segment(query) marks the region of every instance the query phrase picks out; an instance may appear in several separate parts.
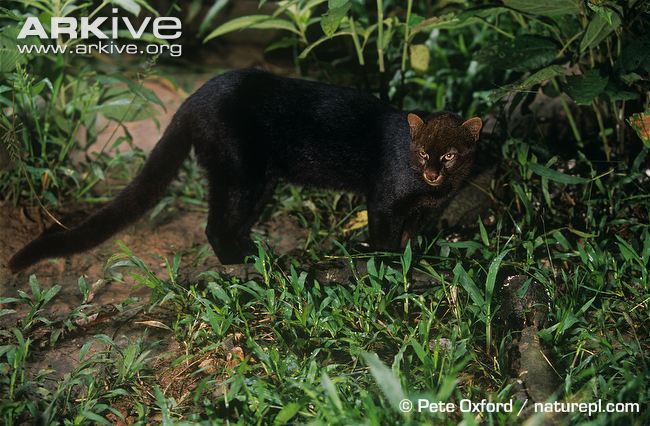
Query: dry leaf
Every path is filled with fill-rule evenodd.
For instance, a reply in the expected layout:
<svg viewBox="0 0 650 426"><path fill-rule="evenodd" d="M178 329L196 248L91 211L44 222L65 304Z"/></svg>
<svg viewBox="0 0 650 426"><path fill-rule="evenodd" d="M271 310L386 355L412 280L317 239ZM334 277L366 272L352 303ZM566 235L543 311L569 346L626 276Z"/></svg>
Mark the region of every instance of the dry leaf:
<svg viewBox="0 0 650 426"><path fill-rule="evenodd" d="M650 113L637 113L639 114L634 114L629 118L629 122L640 138L647 146L650 142Z"/></svg>
<svg viewBox="0 0 650 426"><path fill-rule="evenodd" d="M170 327L159 321L152 320L149 320L145 321L138 321L134 322L137 324L141 324L152 327L163 329L170 331L173 331Z"/></svg>
<svg viewBox="0 0 650 426"><path fill-rule="evenodd" d="M343 228L343 234L346 234L354 230L362 228L368 225L368 217L367 210L360 211L353 217L347 222Z"/></svg>

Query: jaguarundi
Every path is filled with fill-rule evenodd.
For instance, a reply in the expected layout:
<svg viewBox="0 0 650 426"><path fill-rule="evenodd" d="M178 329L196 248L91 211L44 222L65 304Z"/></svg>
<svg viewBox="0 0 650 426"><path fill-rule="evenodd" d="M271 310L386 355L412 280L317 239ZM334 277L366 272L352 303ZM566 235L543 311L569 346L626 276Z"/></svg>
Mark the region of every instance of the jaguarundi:
<svg viewBox="0 0 650 426"><path fill-rule="evenodd" d="M9 265L14 273L46 258L66 256L90 249L136 220L159 201L193 146L197 160L207 172L209 183L209 210L206 231L207 238L215 253L223 264L241 263L247 255L254 254L250 231L281 179L297 184L357 192L366 196L371 247L380 250L399 250L413 237L441 203L458 189L471 170L482 124L478 116L465 121L455 114L440 111L424 116L397 110L389 104L359 90L315 82L277 76L260 70L248 69L228 72L210 80L189 97L178 110L137 177L108 204L73 229L46 233L29 243L11 258Z"/></svg>

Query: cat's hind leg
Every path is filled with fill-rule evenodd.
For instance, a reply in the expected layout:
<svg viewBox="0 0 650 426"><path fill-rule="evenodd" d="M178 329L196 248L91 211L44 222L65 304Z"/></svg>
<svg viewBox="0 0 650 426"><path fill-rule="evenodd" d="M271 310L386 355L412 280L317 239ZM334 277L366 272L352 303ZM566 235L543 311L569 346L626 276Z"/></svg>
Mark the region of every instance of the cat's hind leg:
<svg viewBox="0 0 650 426"><path fill-rule="evenodd" d="M239 176L220 172L217 176L210 176L209 210L206 233L209 243L222 264L228 264L243 263L245 257L254 253L255 248L250 236L251 228L258 219L264 207L272 196L275 183L263 176Z"/></svg>

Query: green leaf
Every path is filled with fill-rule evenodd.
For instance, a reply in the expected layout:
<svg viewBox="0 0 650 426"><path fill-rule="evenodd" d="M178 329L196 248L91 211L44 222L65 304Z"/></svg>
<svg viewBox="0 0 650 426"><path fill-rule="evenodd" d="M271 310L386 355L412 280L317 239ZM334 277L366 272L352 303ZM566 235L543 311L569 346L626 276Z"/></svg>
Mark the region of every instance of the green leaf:
<svg viewBox="0 0 650 426"><path fill-rule="evenodd" d="M405 394L401 386L400 382L391 369L386 366L378 357L375 353L364 353L361 354L368 365L375 381L390 404L396 411L399 411L399 403L405 398Z"/></svg>
<svg viewBox="0 0 650 426"><path fill-rule="evenodd" d="M100 112L106 117L112 120L126 122L132 122L151 118L156 115L156 111L144 100L141 98L124 97L120 98L112 99L100 105L89 108L89 111L95 111Z"/></svg>
<svg viewBox="0 0 650 426"><path fill-rule="evenodd" d="M410 58L411 68L416 71L422 73L426 72L428 68L430 59L430 53L429 49L426 45L422 44L410 45Z"/></svg>
<svg viewBox="0 0 650 426"><path fill-rule="evenodd" d="M95 424L107 425L108 426L112 425L112 423L100 415L84 409L83 408L80 412L80 416L87 419L92 421Z"/></svg>
<svg viewBox="0 0 650 426"><path fill-rule="evenodd" d="M28 282L29 282L30 289L34 298L35 299L39 301L41 300L42 294L42 290L41 290L37 280L36 275L32 274L29 278Z"/></svg>
<svg viewBox="0 0 650 426"><path fill-rule="evenodd" d="M625 45L617 62L615 67L619 68L621 73L629 73L635 71L650 71L650 34L643 37L635 38L631 40L627 40L627 44Z"/></svg>
<svg viewBox="0 0 650 426"><path fill-rule="evenodd" d="M274 425L283 425L287 423L300 411L301 405L295 402L291 402L286 405L282 409L274 419Z"/></svg>
<svg viewBox="0 0 650 426"><path fill-rule="evenodd" d="M329 377L324 371L321 377L321 384L325 390L330 399L337 409L342 410L342 404L338 394L338 391Z"/></svg>
<svg viewBox="0 0 650 426"><path fill-rule="evenodd" d="M582 184L590 181L584 177L568 175L560 172L546 167L540 164L536 163L528 163L527 166L532 172L542 177L545 177L552 181L564 184Z"/></svg>
<svg viewBox="0 0 650 426"><path fill-rule="evenodd" d="M508 85L496 90L491 94L492 98L498 99L508 94L513 91L523 91L528 90L534 86L542 83L556 76L564 74L564 69L559 65L551 65L536 72L521 82Z"/></svg>
<svg viewBox="0 0 650 426"><path fill-rule="evenodd" d="M199 27L199 33L202 34L206 31L208 27L216 15L227 5L230 0L216 0L205 15Z"/></svg>
<svg viewBox="0 0 650 426"><path fill-rule="evenodd" d="M330 36L324 36L319 39L308 46L302 51L298 57L299 59L303 59L307 57L307 56L314 48L328 40L333 39L331 38L347 35L352 37L353 33L349 31L340 31Z"/></svg>
<svg viewBox="0 0 650 426"><path fill-rule="evenodd" d="M494 290L497 274L503 259L512 249L507 249L502 252L496 257L493 260L490 265L486 281L486 301L488 305L491 301Z"/></svg>
<svg viewBox="0 0 650 426"><path fill-rule="evenodd" d="M273 42L266 47L264 51L266 53L276 50L281 49L292 47L298 43L293 37L284 37Z"/></svg>
<svg viewBox="0 0 650 426"><path fill-rule="evenodd" d="M350 4L350 0L328 0L328 9L334 9L339 8L347 4Z"/></svg>
<svg viewBox="0 0 650 426"><path fill-rule="evenodd" d="M79 354L78 358L79 362L83 361L86 355L94 342L94 340L90 340L86 342L85 342L80 351Z"/></svg>
<svg viewBox="0 0 650 426"><path fill-rule="evenodd" d="M600 15L595 15L589 24L580 44L580 51L583 52L598 45L610 34L621 25L621 19L615 12L612 16L612 21L611 23L605 18Z"/></svg>
<svg viewBox="0 0 650 426"><path fill-rule="evenodd" d="M481 240L486 247L489 247L489 237L482 220L481 221L481 217L479 217L478 220L479 227Z"/></svg>
<svg viewBox="0 0 650 426"><path fill-rule="evenodd" d="M579 105L587 105L591 104L592 100L602 93L607 85L608 81L607 77L601 77L598 70L593 69L587 71L582 75L566 77L567 83L563 87L566 93Z"/></svg>
<svg viewBox="0 0 650 426"><path fill-rule="evenodd" d="M579 4L577 0L546 0L542 1L538 0L504 0L503 3L509 7L525 13L537 15L550 16L555 16L571 14L578 14L580 10Z"/></svg>
<svg viewBox="0 0 650 426"><path fill-rule="evenodd" d="M568 230L569 232L573 233L573 234L585 239L589 238L593 238L597 236L597 234L589 233L581 231L571 227L569 227Z"/></svg>
<svg viewBox="0 0 650 426"><path fill-rule="evenodd" d="M415 13L412 13L409 20L408 24L410 27L414 27L426 19L422 16Z"/></svg>
<svg viewBox="0 0 650 426"><path fill-rule="evenodd" d="M143 86L139 83L131 79L119 76L98 76L97 81L103 84L113 87L119 87L120 85L114 83L122 83L126 85L132 93L132 94L145 100L156 104L165 109L165 105L153 91ZM116 98L126 93L123 90L119 89L112 93Z"/></svg>
<svg viewBox="0 0 650 426"><path fill-rule="evenodd" d="M167 40L159 38L151 33L143 33L137 38L134 37L132 33L128 30L118 30L118 37L121 39L128 39L146 42L153 44L164 45L169 45L169 42Z"/></svg>
<svg viewBox="0 0 650 426"><path fill-rule="evenodd" d="M411 243L412 242L408 241L403 255L401 258L402 267L403 271L403 274L406 274L410 268L412 260L412 256Z"/></svg>
<svg viewBox="0 0 650 426"><path fill-rule="evenodd" d="M457 277L458 281L461 285L467 292L474 303L476 305L482 308L485 304L485 301L480 291L474 282L469 276L465 270L460 263L457 263L453 270L454 276Z"/></svg>
<svg viewBox="0 0 650 426"><path fill-rule="evenodd" d="M412 28L409 34L409 41L413 39L414 36L421 32L430 32L435 29L458 29L472 24L485 22L483 20L475 16L465 15L458 16L454 14L449 14L442 16L436 16L425 19L420 22Z"/></svg>
<svg viewBox="0 0 650 426"><path fill-rule="evenodd" d="M597 4L594 2L599 0L590 0L586 2L586 3L589 8L590 9L605 19L611 24L613 21L613 15L617 13L617 11L618 9L619 13L624 13L621 7L617 5L610 3L608 6L602 5L608 2L602 2L602 4ZM612 7L615 7L617 10L614 10Z"/></svg>
<svg viewBox="0 0 650 426"><path fill-rule="evenodd" d="M634 261L638 263L642 266L644 266L641 256L639 256L629 242L628 242L623 239L618 235L616 235L618 242L619 249L623 257L627 261Z"/></svg>
<svg viewBox="0 0 650 426"><path fill-rule="evenodd" d="M290 31L299 34L299 33L294 24L287 20L276 18L266 15L250 15L234 19L223 24L214 30L204 39L204 43L210 40L230 32L243 29L277 29Z"/></svg>
<svg viewBox="0 0 650 426"><path fill-rule="evenodd" d="M0 73L9 73L15 69L18 63L24 62L25 59L23 55L17 50L10 49L6 48L0 48Z"/></svg>
<svg viewBox="0 0 650 426"><path fill-rule="evenodd" d="M614 102L619 101L628 101L633 100L640 99L640 94L636 92L629 91L625 86L619 83L610 80L604 90L605 95L606 94L610 101Z"/></svg>
<svg viewBox="0 0 650 426"><path fill-rule="evenodd" d="M129 12L136 16L138 16L141 10L141 9L140 5L133 0L111 0L111 4L112 3Z"/></svg>
<svg viewBox="0 0 650 426"><path fill-rule="evenodd" d="M16 310L12 309L0 309L0 317L7 315L12 314L16 312ZM1 353L0 355L1 357Z"/></svg>
<svg viewBox="0 0 650 426"><path fill-rule="evenodd" d="M55 285L49 289L43 296L42 300L43 304L45 304L49 302L56 294L58 294L61 289L61 285Z"/></svg>
<svg viewBox="0 0 650 426"><path fill-rule="evenodd" d="M320 24L323 31L326 36L330 36L334 34L338 28L342 20L347 14L351 6L351 2L345 2L342 6L334 8L330 8L328 12L324 15L322 17Z"/></svg>
<svg viewBox="0 0 650 426"><path fill-rule="evenodd" d="M504 70L510 69L523 72L539 69L549 64L558 54L558 47L552 39L540 36L526 34L518 37L513 41L506 41L489 46L479 52L476 56L479 61Z"/></svg>

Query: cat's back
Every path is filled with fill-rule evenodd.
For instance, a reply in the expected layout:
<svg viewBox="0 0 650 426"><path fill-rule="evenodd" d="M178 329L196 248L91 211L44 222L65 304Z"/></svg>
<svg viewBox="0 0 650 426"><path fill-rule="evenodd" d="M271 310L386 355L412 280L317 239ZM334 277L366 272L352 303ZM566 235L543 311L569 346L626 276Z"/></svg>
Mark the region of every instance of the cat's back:
<svg viewBox="0 0 650 426"><path fill-rule="evenodd" d="M279 76L256 69L245 69L225 73L212 79L194 94L190 100L197 107L195 116L202 116L199 123L209 123L214 135L228 134L229 138L214 138L216 144L228 143L230 147L251 156L263 155L280 174L296 182L318 185L325 181L338 182L335 186L356 188L361 187L377 165L383 149L382 142L385 138L385 118L395 113L395 108L362 90L301 79Z"/></svg>
<svg viewBox="0 0 650 426"><path fill-rule="evenodd" d="M393 108L389 104L366 92L353 88L334 85L310 80L280 76L254 68L228 71L213 78L206 83L190 97L194 103L211 104L218 108L226 108L248 114L252 117L265 115L278 116L285 114L293 114L295 119L311 117L327 119L347 115L352 117L376 114ZM324 113L322 117L317 116Z"/></svg>

